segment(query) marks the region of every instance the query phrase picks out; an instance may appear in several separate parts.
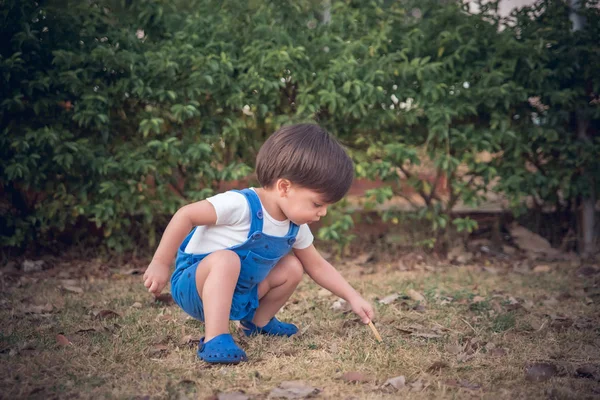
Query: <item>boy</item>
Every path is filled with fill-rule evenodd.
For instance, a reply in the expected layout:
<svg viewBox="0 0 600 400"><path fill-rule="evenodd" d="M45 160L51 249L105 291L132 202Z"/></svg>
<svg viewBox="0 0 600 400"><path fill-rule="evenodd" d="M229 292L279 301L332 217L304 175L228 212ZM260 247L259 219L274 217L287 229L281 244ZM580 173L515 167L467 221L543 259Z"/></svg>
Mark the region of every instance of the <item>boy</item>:
<svg viewBox="0 0 600 400"><path fill-rule="evenodd" d="M313 237L307 224L318 220L326 214L328 205L338 202L347 192L353 180L353 163L339 143L327 132L317 125L302 124L283 127L269 138L258 151L256 170L260 188L226 192L180 208L169 223L153 258L144 275L144 285L157 296L166 285L171 261L177 251L176 269L171 278L171 289L174 300L187 313L205 323L205 336L200 341L198 355L202 360L213 363L236 363L247 360L245 352L237 346L229 332L229 320L239 320L246 335L261 334L291 336L299 330L295 325L279 321L275 315L292 294L305 272L318 284L347 301L365 325L374 317L374 310L318 252L313 245Z"/></svg>

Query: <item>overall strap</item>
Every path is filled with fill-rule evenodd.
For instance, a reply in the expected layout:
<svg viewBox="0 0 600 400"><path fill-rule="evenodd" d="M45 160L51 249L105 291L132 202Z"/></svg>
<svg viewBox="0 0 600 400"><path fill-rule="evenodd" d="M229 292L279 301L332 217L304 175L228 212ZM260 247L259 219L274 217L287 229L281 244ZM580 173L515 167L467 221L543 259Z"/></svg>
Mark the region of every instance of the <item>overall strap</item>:
<svg viewBox="0 0 600 400"><path fill-rule="evenodd" d="M291 221L290 220L289 232L288 230L287 236L296 237L299 230L299 226L294 223Z"/></svg>
<svg viewBox="0 0 600 400"><path fill-rule="evenodd" d="M248 237L250 237L253 233L258 232L262 232L263 228L263 218L262 205L258 196L255 191L248 188L241 190L234 190L237 192L243 194L246 198L250 207L251 225L249 230Z"/></svg>

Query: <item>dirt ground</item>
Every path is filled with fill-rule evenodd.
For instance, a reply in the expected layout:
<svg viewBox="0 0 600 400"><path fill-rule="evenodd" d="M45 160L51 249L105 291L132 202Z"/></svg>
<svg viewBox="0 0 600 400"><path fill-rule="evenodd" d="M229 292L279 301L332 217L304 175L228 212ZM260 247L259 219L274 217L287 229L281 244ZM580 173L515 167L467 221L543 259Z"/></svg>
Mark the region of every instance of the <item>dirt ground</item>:
<svg viewBox="0 0 600 400"><path fill-rule="evenodd" d="M498 260L475 257L464 265L451 265L412 253L381 256L370 253L331 261L361 293L375 305L378 314L374 324L384 340L379 344L368 326L362 325L338 300L306 277L278 317L298 325L301 333L293 338L243 337L232 322L234 337L249 355L249 361L236 366L210 366L197 359L196 348L203 331L202 324L190 318L168 300L155 301L140 283L145 261L49 259L43 266L30 266L33 272L24 273L19 263L2 267L0 278L0 398L233 399L301 398L346 399L444 399L467 398L504 399L600 399L600 269L595 265L582 265L578 259L547 263L513 259Z"/></svg>

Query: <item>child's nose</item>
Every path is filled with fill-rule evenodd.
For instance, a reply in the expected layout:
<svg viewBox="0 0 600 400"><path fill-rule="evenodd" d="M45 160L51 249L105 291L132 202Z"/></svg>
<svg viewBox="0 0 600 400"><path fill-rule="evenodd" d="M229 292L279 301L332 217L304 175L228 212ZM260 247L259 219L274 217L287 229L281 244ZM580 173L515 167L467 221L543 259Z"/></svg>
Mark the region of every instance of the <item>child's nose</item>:
<svg viewBox="0 0 600 400"><path fill-rule="evenodd" d="M319 215L321 217L322 217L326 216L327 212L327 207L324 207L320 210Z"/></svg>

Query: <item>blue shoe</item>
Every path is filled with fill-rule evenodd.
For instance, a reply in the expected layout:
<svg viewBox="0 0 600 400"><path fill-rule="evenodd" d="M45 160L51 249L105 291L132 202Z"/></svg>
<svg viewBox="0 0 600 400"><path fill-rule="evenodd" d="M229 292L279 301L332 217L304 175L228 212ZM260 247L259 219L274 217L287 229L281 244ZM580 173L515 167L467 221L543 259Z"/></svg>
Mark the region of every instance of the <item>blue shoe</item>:
<svg viewBox="0 0 600 400"><path fill-rule="evenodd" d="M242 361L247 361L246 353L235 343L231 334L222 334L217 336L205 343L204 341L204 337L200 339L198 352L197 353L199 358L209 363L237 364Z"/></svg>
<svg viewBox="0 0 600 400"><path fill-rule="evenodd" d="M244 333L248 336L259 334L279 336L285 336L289 337L297 333L299 329L294 324L281 322L277 318L273 317L265 326L259 327L254 324L250 321L245 320L239 321L243 327Z"/></svg>

